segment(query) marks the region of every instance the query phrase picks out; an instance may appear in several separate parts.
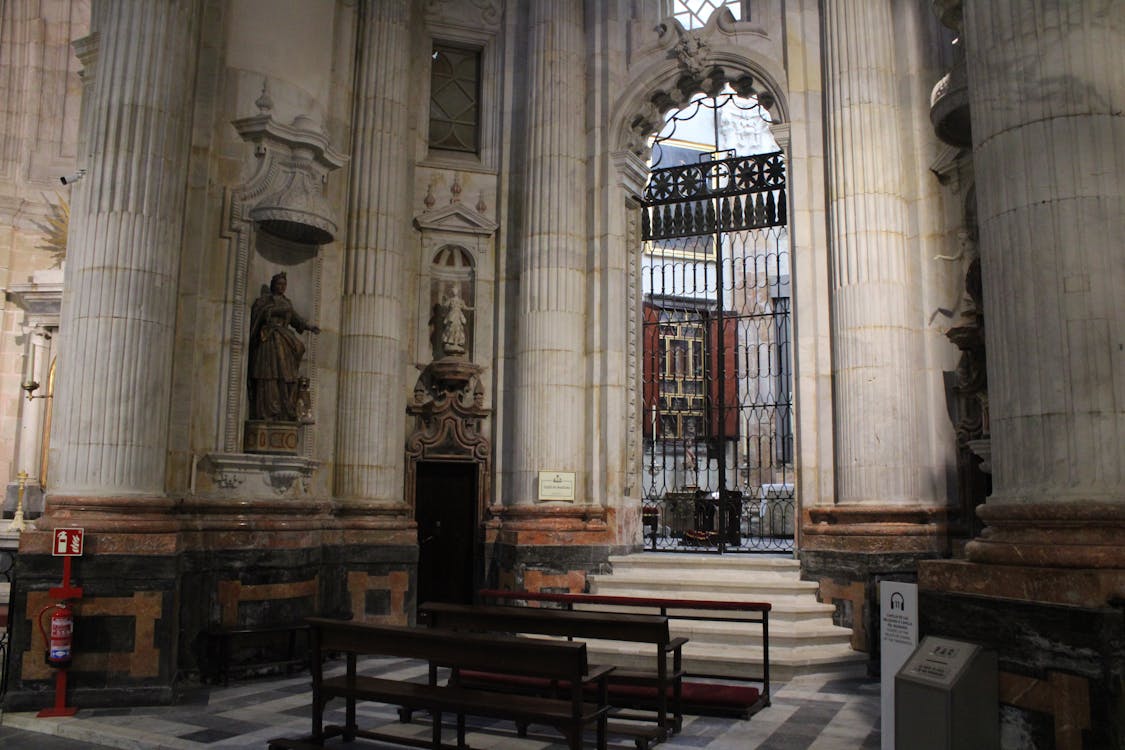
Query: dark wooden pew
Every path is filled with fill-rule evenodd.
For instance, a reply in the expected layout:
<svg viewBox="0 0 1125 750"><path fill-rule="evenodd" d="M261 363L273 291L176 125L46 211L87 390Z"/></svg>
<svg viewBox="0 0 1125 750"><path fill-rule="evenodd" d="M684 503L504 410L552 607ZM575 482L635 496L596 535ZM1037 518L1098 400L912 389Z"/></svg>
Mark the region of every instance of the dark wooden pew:
<svg viewBox="0 0 1125 750"><path fill-rule="evenodd" d="M644 644L652 648L651 667L626 669L616 665L609 679L609 703L617 708L650 710L654 715L655 726L614 723L611 732L631 735L642 750L649 742L662 740L670 733L678 730L682 723L681 694L681 649L687 638L671 638L667 617L654 615L567 611L556 609L498 606L476 606L428 602L419 609L421 617L430 627L482 632L501 632L565 637L580 640L598 640ZM514 679L496 670L485 672L462 673L462 679L485 685L493 684L515 689L549 689L549 685ZM635 713L618 713L621 718L639 718Z"/></svg>
<svg viewBox="0 0 1125 750"><path fill-rule="evenodd" d="M690 667L685 668L682 686L682 703L684 713L732 716L747 718L770 704L769 613L772 607L768 602L744 602L720 600L679 600L670 598L517 591L491 589L478 592L482 601L518 608L525 603L578 611L637 613L656 613L668 617L674 630L675 621L728 621L760 626L762 642L762 671L737 678L726 675L692 672Z"/></svg>
<svg viewBox="0 0 1125 750"><path fill-rule="evenodd" d="M323 746L325 739L341 735L346 742L359 738L430 748L465 748L465 716L469 715L512 720L519 726L542 723L556 728L566 736L570 750L581 750L583 729L592 725L596 728L598 750L606 749L607 677L612 668L588 666L585 644L412 627L381 626L309 617L312 640L312 735L306 738L270 740L270 750L298 750ZM357 727L356 710L357 701L370 701L430 712L433 721L429 742ZM552 681L566 687L556 696L515 695L464 686L458 680L461 670L497 671ZM428 683L420 683L357 675L356 656L385 656L425 660L430 666ZM345 726L324 726L323 716L326 704L335 697L345 700ZM322 666L325 657L338 653L346 654L346 674L326 678ZM457 716L457 746L443 745L441 738L441 714ZM452 670L448 684L440 684L436 678L439 667Z"/></svg>

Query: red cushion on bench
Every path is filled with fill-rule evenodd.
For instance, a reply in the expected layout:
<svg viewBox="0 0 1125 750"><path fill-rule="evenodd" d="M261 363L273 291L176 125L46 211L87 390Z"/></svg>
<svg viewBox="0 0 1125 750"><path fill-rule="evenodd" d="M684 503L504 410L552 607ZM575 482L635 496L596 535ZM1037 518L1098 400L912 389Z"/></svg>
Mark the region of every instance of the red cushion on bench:
<svg viewBox="0 0 1125 750"><path fill-rule="evenodd" d="M754 687L716 683L683 682L682 687L682 698L685 703L693 706L700 705L719 707L746 708L755 704L761 696L760 690Z"/></svg>
<svg viewBox="0 0 1125 750"><path fill-rule="evenodd" d="M722 684L683 682L681 696L684 703L694 706L704 706L744 708L754 705L760 697L760 691L754 687ZM611 682L609 688L610 697L652 699L655 695L655 686L616 684ZM672 698L672 690L668 688L668 697Z"/></svg>

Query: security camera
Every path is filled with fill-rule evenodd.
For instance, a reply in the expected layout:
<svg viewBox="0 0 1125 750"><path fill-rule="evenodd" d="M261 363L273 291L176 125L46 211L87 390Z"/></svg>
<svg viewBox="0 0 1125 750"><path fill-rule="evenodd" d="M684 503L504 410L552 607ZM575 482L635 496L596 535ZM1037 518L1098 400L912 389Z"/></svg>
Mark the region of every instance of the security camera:
<svg viewBox="0 0 1125 750"><path fill-rule="evenodd" d="M60 182L64 185L75 183L84 177L87 173L87 169L83 168L72 174L60 177Z"/></svg>

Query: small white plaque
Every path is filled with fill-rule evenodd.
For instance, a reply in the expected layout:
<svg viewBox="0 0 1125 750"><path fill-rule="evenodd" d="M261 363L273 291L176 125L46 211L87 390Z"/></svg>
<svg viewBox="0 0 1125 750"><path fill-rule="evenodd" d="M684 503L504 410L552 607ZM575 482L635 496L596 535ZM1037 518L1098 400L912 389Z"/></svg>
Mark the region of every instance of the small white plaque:
<svg viewBox="0 0 1125 750"><path fill-rule="evenodd" d="M882 750L895 750L895 676L914 651L918 641L917 584L883 581L879 585L880 600L881 680L882 729L881 736Z"/></svg>
<svg viewBox="0 0 1125 750"><path fill-rule="evenodd" d="M926 638L902 669L901 673L945 689L950 689L957 678L966 667L970 659L980 650L977 645L932 636Z"/></svg>
<svg viewBox="0 0 1125 750"><path fill-rule="evenodd" d="M540 471L539 479L538 499L550 501L575 501L575 472L558 472Z"/></svg>

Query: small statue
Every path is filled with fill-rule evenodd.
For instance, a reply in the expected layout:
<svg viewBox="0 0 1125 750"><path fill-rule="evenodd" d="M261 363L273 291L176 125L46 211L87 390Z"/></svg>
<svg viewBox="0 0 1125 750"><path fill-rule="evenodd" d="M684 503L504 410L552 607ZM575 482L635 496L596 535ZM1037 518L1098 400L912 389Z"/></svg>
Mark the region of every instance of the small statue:
<svg viewBox="0 0 1125 750"><path fill-rule="evenodd" d="M449 285L447 293L442 301L445 313L441 340L444 352L448 355L461 355L465 353L467 319L464 311L474 309L470 306L466 305L460 294L458 282Z"/></svg>
<svg viewBox="0 0 1125 750"><path fill-rule="evenodd" d="M250 420L285 422L296 422L310 415L304 414L300 401L309 396L301 393L299 367L305 353L305 346L298 334L308 331L318 335L320 328L309 323L296 313L290 300L286 297L287 279L285 271L271 277L270 287L252 304L249 336L248 387Z"/></svg>

